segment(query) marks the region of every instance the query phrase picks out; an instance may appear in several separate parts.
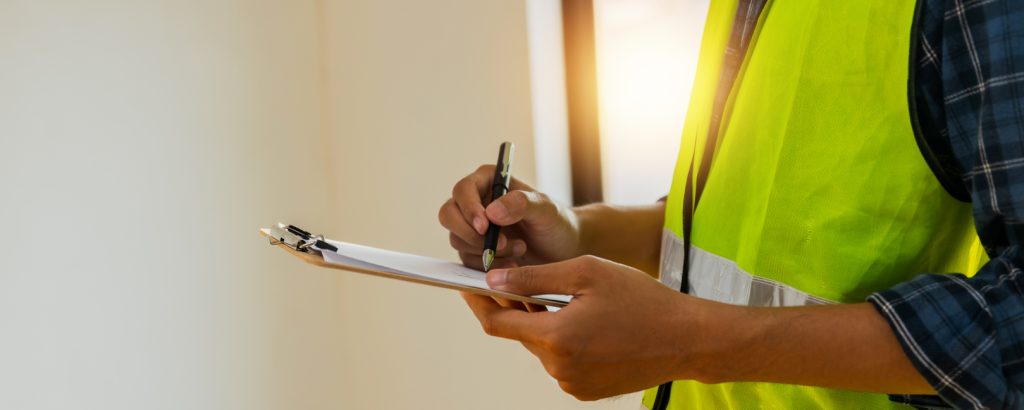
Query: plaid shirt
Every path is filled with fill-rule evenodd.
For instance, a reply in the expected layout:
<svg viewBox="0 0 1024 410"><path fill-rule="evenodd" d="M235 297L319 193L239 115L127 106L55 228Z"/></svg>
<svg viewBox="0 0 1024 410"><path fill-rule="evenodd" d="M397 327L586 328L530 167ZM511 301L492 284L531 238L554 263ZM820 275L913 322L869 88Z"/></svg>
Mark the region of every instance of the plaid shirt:
<svg viewBox="0 0 1024 410"><path fill-rule="evenodd" d="M893 400L921 407L996 408L1024 408L1024 274L1024 158L1024 0L919 0L918 43L915 51L914 99L921 145L928 147L930 165L943 186L956 198L972 203L977 232L991 260L970 279L961 274L924 274L892 288L871 295L868 299L889 322L909 359L940 395L936 396L890 396ZM766 0L739 0L732 34L724 60L719 95L730 88ZM725 99L716 100L714 112L719 113Z"/></svg>
<svg viewBox="0 0 1024 410"><path fill-rule="evenodd" d="M923 141L934 153L932 166L937 176L954 196L972 203L977 232L991 260L970 279L961 274L925 274L869 297L869 301L885 316L917 370L930 382L941 398L933 396L891 396L894 400L921 406L971 408L1024 408L1024 275L1020 275L1024 262L1024 71L1024 0L920 0L923 13L919 25L921 36L917 53L916 101Z"/></svg>

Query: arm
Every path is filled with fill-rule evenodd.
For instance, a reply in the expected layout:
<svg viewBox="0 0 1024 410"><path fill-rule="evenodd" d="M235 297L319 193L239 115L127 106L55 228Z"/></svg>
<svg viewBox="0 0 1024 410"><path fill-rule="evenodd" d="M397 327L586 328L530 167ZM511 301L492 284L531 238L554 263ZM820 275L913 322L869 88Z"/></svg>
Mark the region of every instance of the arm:
<svg viewBox="0 0 1024 410"><path fill-rule="evenodd" d="M911 394L935 394L933 390L907 358L885 320L869 303L790 308L750 308L708 303L705 323L696 326L708 332L708 338L719 342L706 346L699 363L691 367L699 370L691 377L706 383L754 381L816 386L868 392Z"/></svg>
<svg viewBox="0 0 1024 410"><path fill-rule="evenodd" d="M573 208L579 220L582 254L588 254L615 261L634 267L656 277L658 273L662 228L664 223L664 201L651 205L626 207L603 204L594 204Z"/></svg>
<svg viewBox="0 0 1024 410"><path fill-rule="evenodd" d="M580 399L591 400L635 391L673 380L696 380L708 383L754 381L799 384L886 393L927 393L932 391L907 358L884 320L869 304L787 308L754 308L734 306L692 297L669 289L636 269L594 257L582 257L553 264L491 271L487 277L490 287L526 295L550 293L574 295L573 301L559 312L527 312L503 308L492 299L468 294L463 295L488 334L519 340L536 356L564 390Z"/></svg>

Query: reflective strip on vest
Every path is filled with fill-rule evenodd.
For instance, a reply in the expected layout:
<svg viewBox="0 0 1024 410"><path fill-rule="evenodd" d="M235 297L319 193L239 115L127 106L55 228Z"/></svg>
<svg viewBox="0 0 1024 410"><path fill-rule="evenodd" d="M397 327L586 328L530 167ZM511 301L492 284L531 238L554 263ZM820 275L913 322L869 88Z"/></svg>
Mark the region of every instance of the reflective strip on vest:
<svg viewBox="0 0 1024 410"><path fill-rule="evenodd" d="M736 305L760 307L783 307L833 304L837 302L815 296L778 282L752 275L745 271L732 261L691 245L689 287L691 295L705 299ZM684 246L683 240L667 229L663 231L662 254L660 270L660 280L665 285L678 290L681 280Z"/></svg>

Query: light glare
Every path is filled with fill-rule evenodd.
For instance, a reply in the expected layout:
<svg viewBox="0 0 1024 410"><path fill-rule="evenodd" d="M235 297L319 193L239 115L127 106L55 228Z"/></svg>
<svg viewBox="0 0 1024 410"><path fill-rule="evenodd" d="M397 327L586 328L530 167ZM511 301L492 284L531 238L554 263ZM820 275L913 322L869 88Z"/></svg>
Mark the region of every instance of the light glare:
<svg viewBox="0 0 1024 410"><path fill-rule="evenodd" d="M603 186L605 201L622 204L648 204L668 193L681 135L682 128L696 67L700 38L708 5L706 0L652 0L641 2L625 0L595 0L595 25L600 124L601 130Z"/></svg>

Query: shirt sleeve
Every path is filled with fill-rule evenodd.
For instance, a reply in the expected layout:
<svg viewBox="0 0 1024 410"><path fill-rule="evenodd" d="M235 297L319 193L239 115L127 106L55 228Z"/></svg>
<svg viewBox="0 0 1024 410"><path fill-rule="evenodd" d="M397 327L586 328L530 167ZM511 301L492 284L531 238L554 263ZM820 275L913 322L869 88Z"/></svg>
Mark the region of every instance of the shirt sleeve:
<svg viewBox="0 0 1024 410"><path fill-rule="evenodd" d="M888 321L906 353L917 369L934 388L942 399L957 408L1019 408L1023 405L1021 384L1024 376L1024 280L1018 267L1019 247L1014 246L986 265L971 279L958 274L950 275L927 274L888 290L874 294L869 299ZM923 397L903 397L895 399L911 404L923 404Z"/></svg>
<svg viewBox="0 0 1024 410"><path fill-rule="evenodd" d="M942 29L941 49L942 127L971 200L978 234L991 260L970 278L960 274L926 274L870 296L869 300L887 320L911 362L947 404L960 408L1024 408L1024 274L1024 156L1024 1L967 2L946 0L946 17ZM926 397L900 396L893 399L929 406Z"/></svg>

